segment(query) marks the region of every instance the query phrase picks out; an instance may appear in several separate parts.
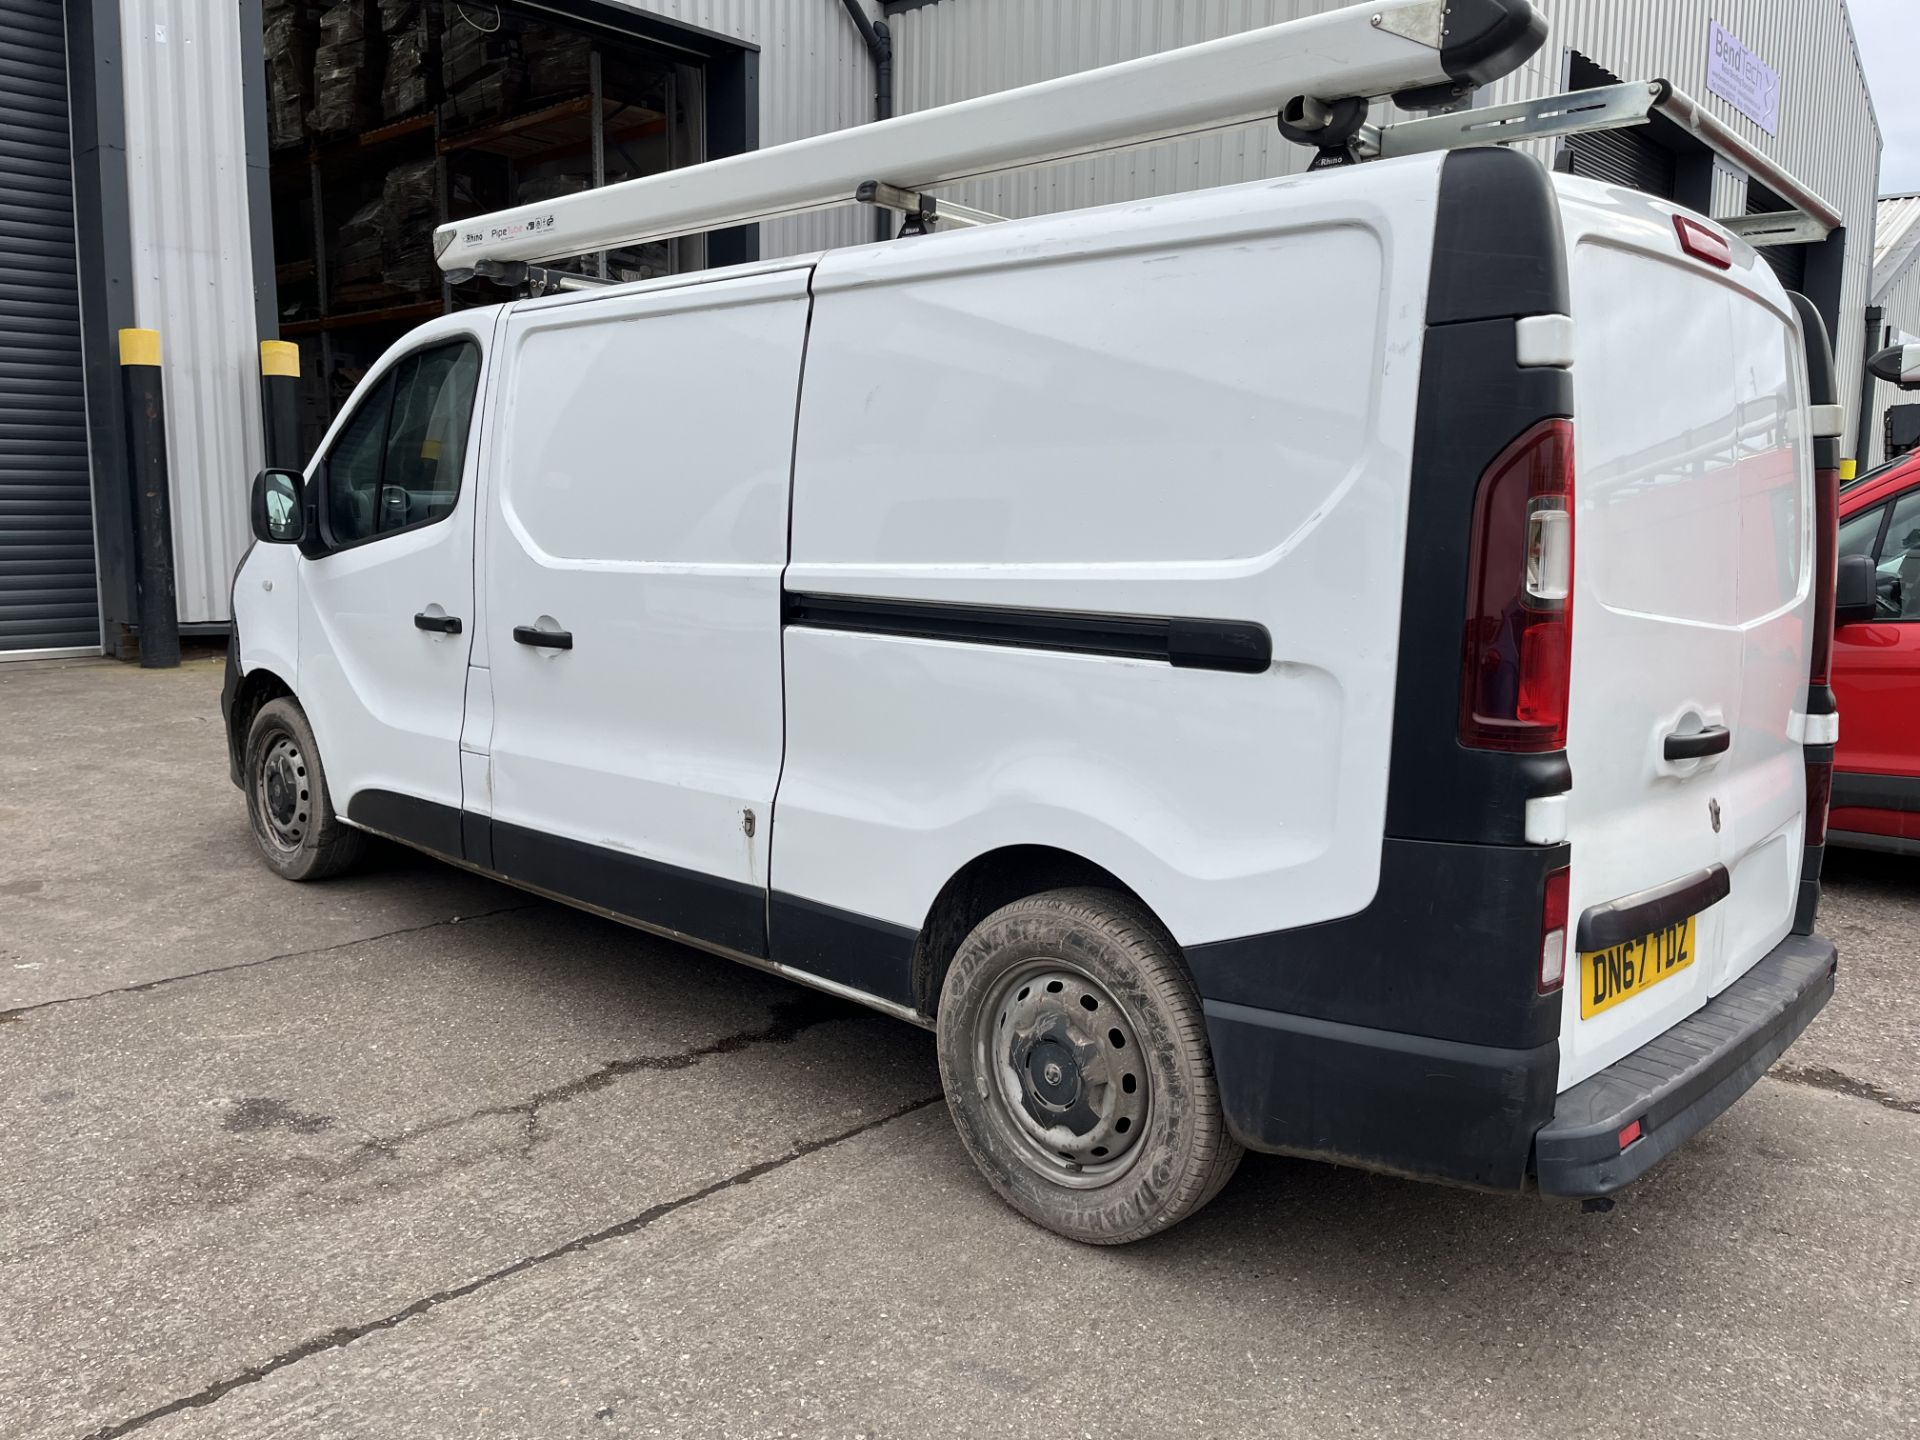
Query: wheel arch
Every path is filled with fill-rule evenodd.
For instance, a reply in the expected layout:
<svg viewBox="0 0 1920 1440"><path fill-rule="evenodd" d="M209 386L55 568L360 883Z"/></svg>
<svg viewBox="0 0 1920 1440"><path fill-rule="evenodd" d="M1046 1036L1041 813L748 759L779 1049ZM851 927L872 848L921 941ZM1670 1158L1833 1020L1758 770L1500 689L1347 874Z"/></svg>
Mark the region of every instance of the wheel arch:
<svg viewBox="0 0 1920 1440"><path fill-rule="evenodd" d="M974 857L949 878L938 893L914 942L912 979L915 1010L929 1017L935 1016L946 975L963 941L989 914L1014 901L1051 890L1087 886L1112 890L1128 896L1167 928L1140 892L1112 871L1070 850L1041 844L1017 844L998 848Z"/></svg>
<svg viewBox="0 0 1920 1440"><path fill-rule="evenodd" d="M235 689L233 702L227 718L231 754L235 757L236 768L245 754L247 738L254 719L260 709L272 700L284 697L297 699L291 687L279 674L263 666L257 666L241 676Z"/></svg>

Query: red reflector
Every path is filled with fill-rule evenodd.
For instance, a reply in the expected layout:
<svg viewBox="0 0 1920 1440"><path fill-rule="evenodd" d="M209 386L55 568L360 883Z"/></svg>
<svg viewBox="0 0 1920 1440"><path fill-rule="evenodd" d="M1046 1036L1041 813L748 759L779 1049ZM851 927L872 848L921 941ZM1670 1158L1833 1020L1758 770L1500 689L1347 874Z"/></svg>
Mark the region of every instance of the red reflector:
<svg viewBox="0 0 1920 1440"><path fill-rule="evenodd" d="M1804 845L1819 846L1826 844L1829 811L1831 802L1833 767L1831 762L1809 762L1805 764L1806 780L1806 827Z"/></svg>
<svg viewBox="0 0 1920 1440"><path fill-rule="evenodd" d="M1728 240L1721 232L1685 216L1675 215L1674 220L1680 244L1685 253L1721 269L1732 269L1732 250Z"/></svg>
<svg viewBox="0 0 1920 1440"><path fill-rule="evenodd" d="M1550 873L1547 878L1543 898L1541 962L1538 984L1539 994L1548 994L1560 989L1564 982L1566 964L1570 869L1562 868Z"/></svg>
<svg viewBox="0 0 1920 1440"><path fill-rule="evenodd" d="M1495 460L1479 483L1470 538L1469 585L1458 732L1461 743L1474 748L1514 752L1545 752L1565 748L1570 668L1575 553L1574 432L1572 421L1552 418L1533 427Z"/></svg>
<svg viewBox="0 0 1920 1440"><path fill-rule="evenodd" d="M1642 1121L1636 1120L1620 1130L1618 1137L1619 1148L1623 1151L1641 1138L1643 1133Z"/></svg>

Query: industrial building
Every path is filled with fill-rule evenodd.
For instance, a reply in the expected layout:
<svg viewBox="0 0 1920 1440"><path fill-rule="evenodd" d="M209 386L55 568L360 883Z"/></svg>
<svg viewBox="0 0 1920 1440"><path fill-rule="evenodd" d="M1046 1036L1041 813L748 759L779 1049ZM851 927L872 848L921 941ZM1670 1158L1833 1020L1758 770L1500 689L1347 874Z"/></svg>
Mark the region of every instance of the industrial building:
<svg viewBox="0 0 1920 1440"><path fill-rule="evenodd" d="M1328 0L856 0L873 31L857 25L843 0L428 0L0 0L11 44L0 89L0 656L134 652L137 643L133 526L116 338L127 327L161 334L177 607L183 632L222 633L230 618L229 578L248 541L246 490L264 458L258 344L279 338L301 347L301 433L310 447L368 362L422 317L499 298L483 281L448 287L431 261L428 236L439 222L998 90L1335 7ZM1878 454L1881 401L1863 382L1863 352L1887 328L1874 254L1881 136L1844 0L1540 0L1554 28L1547 49L1479 99L1487 105L1631 79L1667 78L1716 122L1804 185L1840 224L1766 252L1788 283L1812 297L1833 331L1859 459ZM1013 217L1295 172L1311 158L1266 126L965 183L950 198ZM1647 126L1542 144L1542 159L1570 171L1622 181L1726 218L1797 208L1744 170L1706 131L1659 119ZM582 261L618 279L871 241L877 213L854 206Z"/></svg>
<svg viewBox="0 0 1920 1440"><path fill-rule="evenodd" d="M1869 353L1895 344L1920 342L1920 211L1920 194L1884 196L1879 205L1865 349ZM1920 446L1920 396L1906 395L1894 386L1864 374L1859 466L1863 472Z"/></svg>

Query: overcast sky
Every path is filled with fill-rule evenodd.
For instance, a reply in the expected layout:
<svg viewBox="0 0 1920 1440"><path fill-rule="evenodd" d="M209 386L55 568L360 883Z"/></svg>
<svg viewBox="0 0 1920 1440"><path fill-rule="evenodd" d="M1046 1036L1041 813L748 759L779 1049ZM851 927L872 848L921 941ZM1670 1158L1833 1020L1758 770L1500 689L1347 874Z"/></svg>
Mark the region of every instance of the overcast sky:
<svg viewBox="0 0 1920 1440"><path fill-rule="evenodd" d="M1920 191L1920 64L1920 0L1850 0L1850 7L1885 140L1880 188L1883 194Z"/></svg>

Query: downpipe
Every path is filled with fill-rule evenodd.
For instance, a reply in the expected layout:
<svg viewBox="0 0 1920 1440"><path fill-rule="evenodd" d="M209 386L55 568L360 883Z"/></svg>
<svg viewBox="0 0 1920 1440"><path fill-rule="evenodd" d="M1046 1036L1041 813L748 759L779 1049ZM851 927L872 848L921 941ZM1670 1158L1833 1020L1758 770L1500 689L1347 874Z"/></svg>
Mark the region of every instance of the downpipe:
<svg viewBox="0 0 1920 1440"><path fill-rule="evenodd" d="M843 5L858 30L874 64L875 76L874 119L879 122L892 118L894 111L894 53L890 27L883 21L870 21L860 0L843 0ZM875 207L875 238L881 242L893 237L893 213L884 207ZM873 178L885 180L890 177L881 176Z"/></svg>

